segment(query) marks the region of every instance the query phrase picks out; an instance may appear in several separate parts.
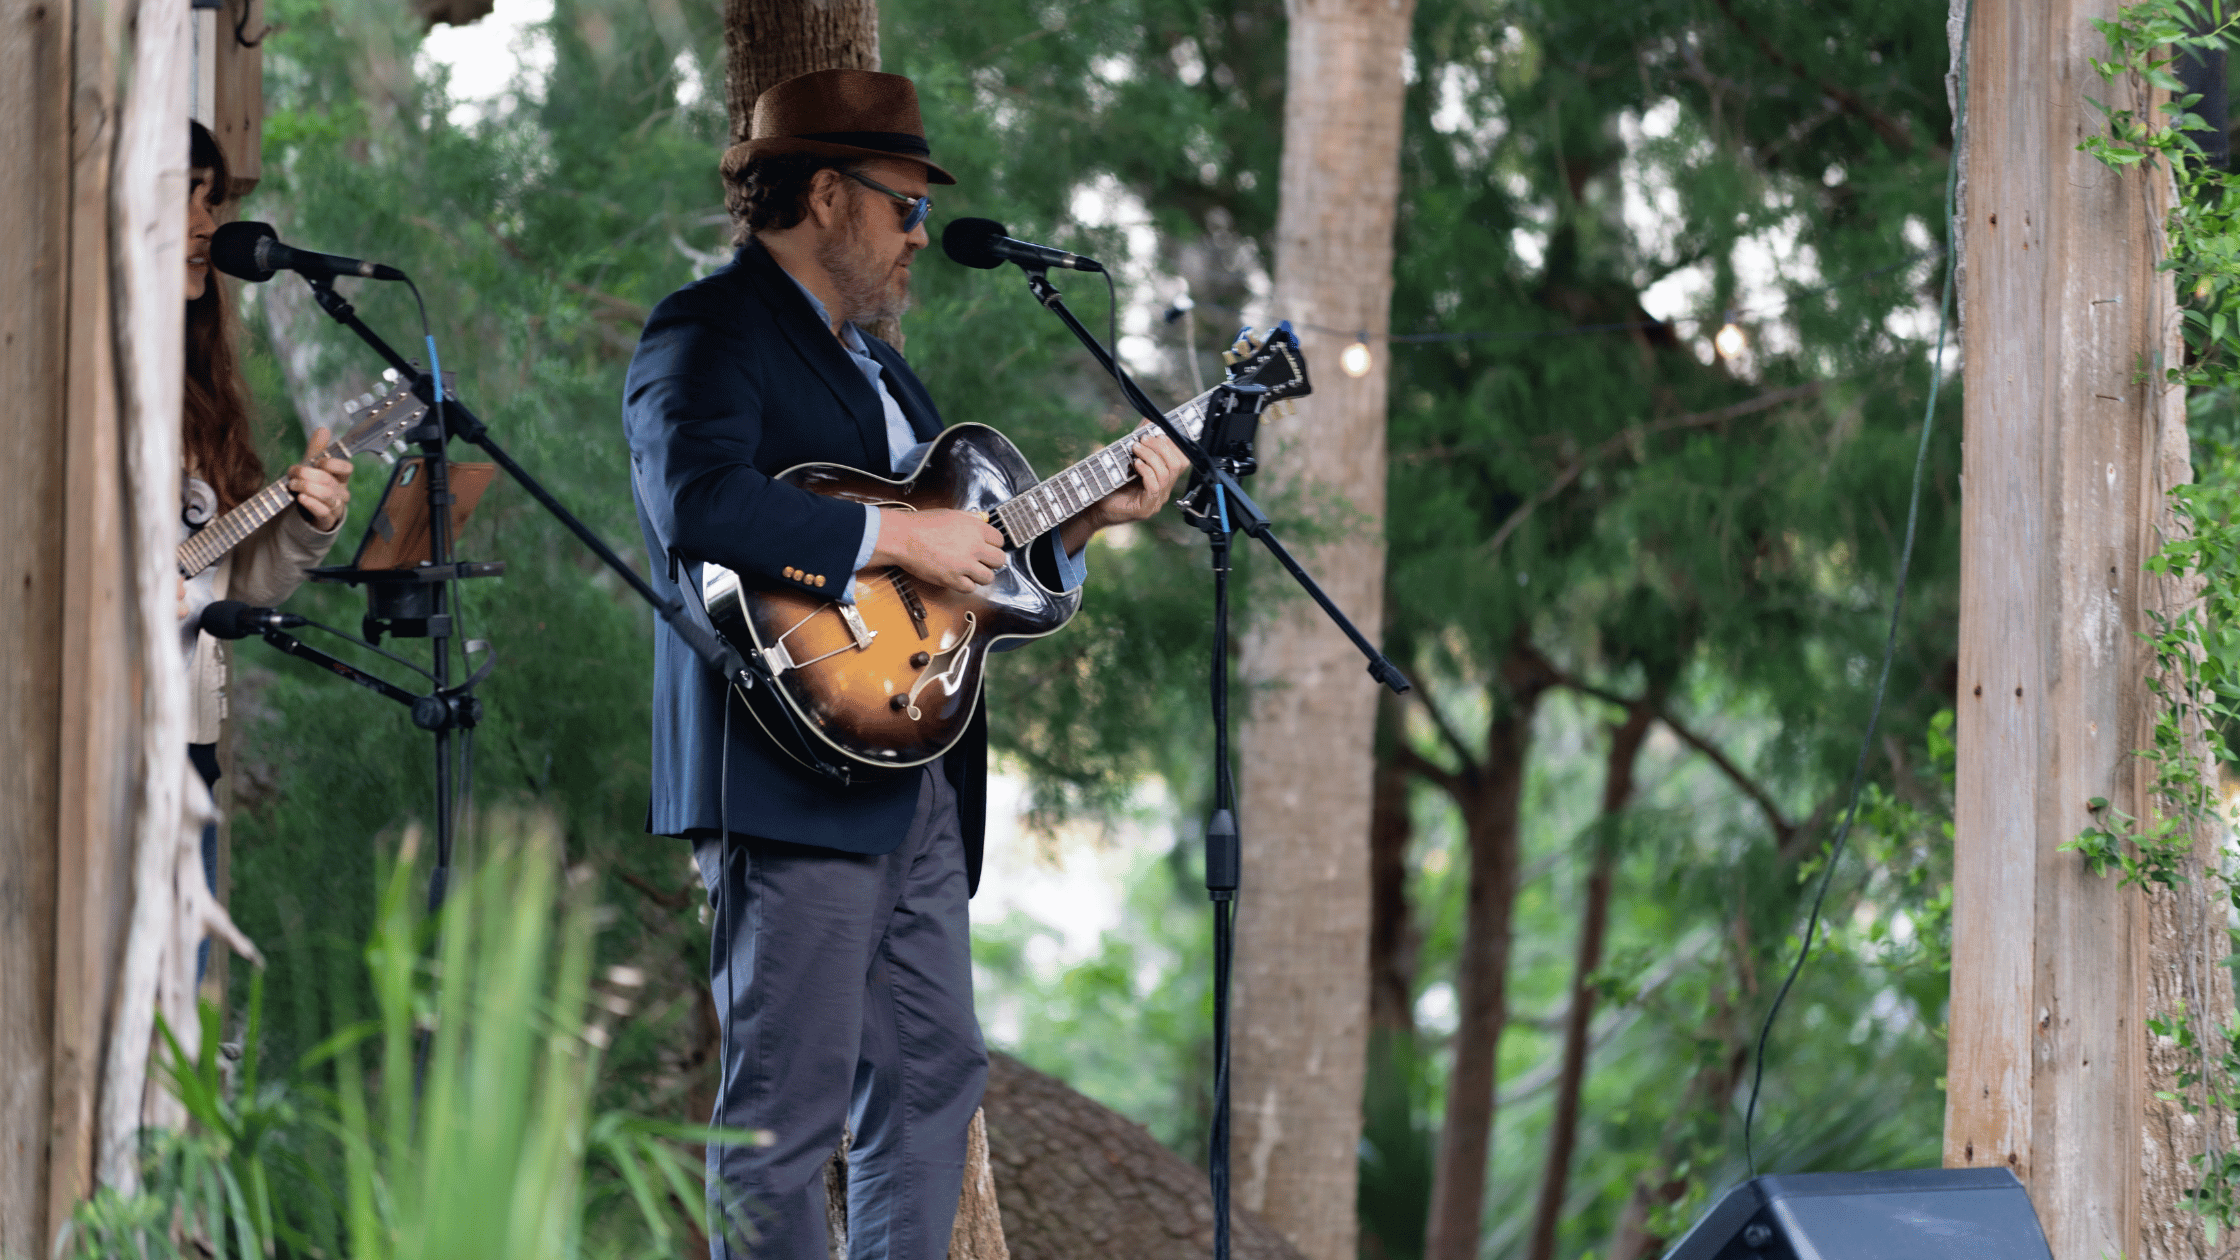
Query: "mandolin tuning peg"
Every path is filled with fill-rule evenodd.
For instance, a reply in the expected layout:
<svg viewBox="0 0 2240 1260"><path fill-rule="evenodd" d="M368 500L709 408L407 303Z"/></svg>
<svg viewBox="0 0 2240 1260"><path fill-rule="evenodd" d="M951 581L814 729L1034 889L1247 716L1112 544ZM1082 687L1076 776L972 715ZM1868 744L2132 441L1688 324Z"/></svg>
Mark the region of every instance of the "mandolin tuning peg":
<svg viewBox="0 0 2240 1260"><path fill-rule="evenodd" d="M388 449L396 455L400 456L406 453L409 448L407 443L400 438L390 441Z"/></svg>
<svg viewBox="0 0 2240 1260"><path fill-rule="evenodd" d="M1232 366L1239 361L1239 354L1233 350L1223 352L1221 357L1222 361L1225 366Z"/></svg>
<svg viewBox="0 0 2240 1260"><path fill-rule="evenodd" d="M399 378L397 370L394 367L385 369L382 374L382 379L386 382L393 384L396 383Z"/></svg>
<svg viewBox="0 0 2240 1260"><path fill-rule="evenodd" d="M385 466L393 466L397 461L398 456L390 450L382 449L376 453Z"/></svg>

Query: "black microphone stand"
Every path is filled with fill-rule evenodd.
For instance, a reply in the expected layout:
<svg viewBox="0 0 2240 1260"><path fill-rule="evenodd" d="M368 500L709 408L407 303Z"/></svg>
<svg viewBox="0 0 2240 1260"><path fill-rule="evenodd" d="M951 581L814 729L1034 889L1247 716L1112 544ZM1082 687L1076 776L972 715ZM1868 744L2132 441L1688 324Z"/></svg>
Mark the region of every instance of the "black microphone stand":
<svg viewBox="0 0 2240 1260"><path fill-rule="evenodd" d="M1190 462L1195 472L1184 506L1194 525L1209 535L1215 602L1209 696L1215 731L1214 765L1215 805L1206 828L1205 880L1214 915L1214 1017L1215 1095L1207 1166L1214 1210L1215 1260L1230 1260L1230 1144L1231 1112L1229 988L1234 957L1235 905L1241 882L1241 843L1230 760L1227 662L1231 539L1239 529L1264 545L1367 659L1369 675L1398 695L1412 689L1408 678L1358 630L1275 535L1269 518L1243 490L1238 479L1253 472L1252 433L1266 400L1264 387L1231 383L1216 389L1205 427L1211 451L1178 429L1143 393L1114 356L1068 308L1043 267L1021 263L1034 297L1065 324L1113 378L1130 404L1170 438Z"/></svg>
<svg viewBox="0 0 2240 1260"><path fill-rule="evenodd" d="M414 721L435 734L438 851L428 896L431 913L442 908L454 841L450 733L455 728L470 734L482 711L470 689L488 672L485 666L456 690L450 687L448 643L453 632L449 584L462 579L502 574L503 562L459 562L454 560L447 446L453 436L477 446L600 559L677 632L686 645L728 680L752 687L758 677L736 649L689 617L683 600L663 600L644 579L499 445L484 423L429 372L406 359L361 320L327 277L306 277L319 305L412 384L415 394L430 405L429 417L404 438L419 443L426 459L431 529L431 562L411 570L372 572L349 569L314 572L325 580L367 583L373 612L366 618L370 639L382 628L397 636L429 636L433 645L433 672L440 708L416 702ZM466 770L471 775L471 742Z"/></svg>

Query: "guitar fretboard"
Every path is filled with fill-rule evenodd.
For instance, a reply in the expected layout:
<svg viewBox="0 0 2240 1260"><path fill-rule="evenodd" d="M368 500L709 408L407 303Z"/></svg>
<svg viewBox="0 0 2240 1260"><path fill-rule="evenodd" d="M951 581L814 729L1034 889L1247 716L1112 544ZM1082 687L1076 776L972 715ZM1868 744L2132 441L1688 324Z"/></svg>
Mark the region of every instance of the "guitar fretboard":
<svg viewBox="0 0 2240 1260"><path fill-rule="evenodd" d="M269 485L181 543L177 552L178 569L183 577L192 578L204 571L293 504L294 498L284 478ZM324 452L323 458L347 458L350 451L338 442Z"/></svg>
<svg viewBox="0 0 2240 1260"><path fill-rule="evenodd" d="M1015 545L1022 545L1073 518L1133 478L1133 446L1158 429L1147 421L1123 437L1081 461L1000 505L993 514L999 527ZM1167 419L1178 429L1194 439L1200 436L1208 400L1215 391L1209 390L1167 413Z"/></svg>

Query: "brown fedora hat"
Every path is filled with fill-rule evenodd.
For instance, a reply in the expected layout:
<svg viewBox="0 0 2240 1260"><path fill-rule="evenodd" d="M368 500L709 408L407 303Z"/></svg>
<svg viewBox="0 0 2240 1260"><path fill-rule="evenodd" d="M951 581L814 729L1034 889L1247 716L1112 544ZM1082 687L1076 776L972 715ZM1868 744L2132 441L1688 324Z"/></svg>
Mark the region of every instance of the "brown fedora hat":
<svg viewBox="0 0 2240 1260"><path fill-rule="evenodd" d="M728 148L720 164L724 176L734 176L752 160L771 156L808 153L844 158L898 158L923 163L930 183L954 184L956 179L931 160L914 84L904 76L863 70L833 69L796 75L768 88L754 103L749 139Z"/></svg>

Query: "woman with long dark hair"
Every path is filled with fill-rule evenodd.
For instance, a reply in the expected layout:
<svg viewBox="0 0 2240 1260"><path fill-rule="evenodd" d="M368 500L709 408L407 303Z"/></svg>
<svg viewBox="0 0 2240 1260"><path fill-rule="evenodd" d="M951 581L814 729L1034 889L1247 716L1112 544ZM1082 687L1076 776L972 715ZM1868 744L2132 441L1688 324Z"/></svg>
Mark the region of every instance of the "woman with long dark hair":
<svg viewBox="0 0 2240 1260"><path fill-rule="evenodd" d="M230 174L222 150L203 124L192 123L186 271L185 378L182 438L184 468L182 538L193 534L263 489L266 476L255 446L248 392L240 367L224 288L212 275L207 256L219 209L230 196ZM225 712L230 660L224 643L199 630L199 610L215 600L232 599L263 608L281 604L305 579L305 570L323 560L346 518L350 461L319 458L332 437L324 426L313 435L305 459L285 472L296 506L269 521L210 568L181 585L182 632L189 645L192 707L189 754L207 785L215 785L219 769L215 746ZM206 878L215 880L215 826L205 829L202 844Z"/></svg>

